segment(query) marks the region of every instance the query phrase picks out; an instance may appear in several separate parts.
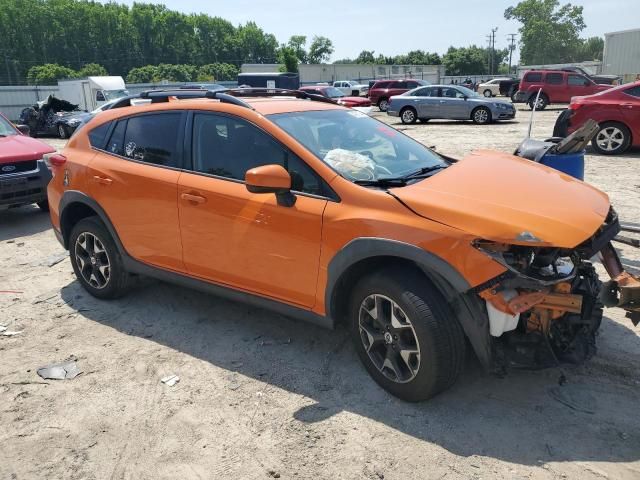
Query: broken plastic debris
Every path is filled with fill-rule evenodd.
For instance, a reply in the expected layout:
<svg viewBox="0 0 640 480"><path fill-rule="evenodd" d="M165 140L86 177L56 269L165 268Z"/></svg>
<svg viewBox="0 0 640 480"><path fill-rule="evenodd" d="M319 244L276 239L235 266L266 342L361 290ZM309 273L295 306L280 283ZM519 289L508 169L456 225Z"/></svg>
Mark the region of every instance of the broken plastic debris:
<svg viewBox="0 0 640 480"><path fill-rule="evenodd" d="M171 375L161 378L161 382L169 386L173 386L179 382L180 378L176 375Z"/></svg>
<svg viewBox="0 0 640 480"><path fill-rule="evenodd" d="M0 330L0 335L3 336L14 336L22 333L23 331L7 331L5 326L3 330Z"/></svg>
<svg viewBox="0 0 640 480"><path fill-rule="evenodd" d="M78 367L75 357L70 357L69 359L63 362L40 367L37 371L38 375L44 379L56 379L60 380L65 379L72 379L83 372Z"/></svg>

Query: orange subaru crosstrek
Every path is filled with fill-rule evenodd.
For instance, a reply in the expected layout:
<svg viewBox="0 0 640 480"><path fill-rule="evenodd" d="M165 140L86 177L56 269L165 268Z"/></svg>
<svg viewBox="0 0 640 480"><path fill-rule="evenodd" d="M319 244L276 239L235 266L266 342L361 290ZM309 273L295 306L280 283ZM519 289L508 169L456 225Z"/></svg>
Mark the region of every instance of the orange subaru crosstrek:
<svg viewBox="0 0 640 480"><path fill-rule="evenodd" d="M238 89L234 91L150 91L141 95L150 103L113 109L96 116L73 136L63 151L46 158L54 176L48 188L51 217L58 238L67 250L79 282L94 296L108 300L126 292L131 274L143 274L221 294L329 327L342 321L350 331L359 356L374 380L394 395L412 401L428 398L452 385L462 368L467 339L484 368L498 372L512 365L535 367L587 360L595 351L595 335L602 319L602 303L637 308L638 281L624 271L610 242L620 227L606 194L588 185L537 163L495 151L478 151L459 161L440 155L374 118L300 91ZM589 259L599 253L612 279L603 288Z"/></svg>

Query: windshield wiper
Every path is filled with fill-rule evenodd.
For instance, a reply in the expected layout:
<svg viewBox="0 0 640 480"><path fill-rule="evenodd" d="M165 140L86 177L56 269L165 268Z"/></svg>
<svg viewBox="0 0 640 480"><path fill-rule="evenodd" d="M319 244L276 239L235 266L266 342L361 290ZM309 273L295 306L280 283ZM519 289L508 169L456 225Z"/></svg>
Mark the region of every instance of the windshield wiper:
<svg viewBox="0 0 640 480"><path fill-rule="evenodd" d="M424 167L418 170L405 175L399 178L406 180L418 178L425 178L428 174L440 169L448 168L448 165L444 164L442 165L437 165L428 167Z"/></svg>
<svg viewBox="0 0 640 480"><path fill-rule="evenodd" d="M382 178L374 180L356 180L352 183L363 186L376 186L387 187L402 186L406 185L406 180L401 177L391 177L387 178Z"/></svg>

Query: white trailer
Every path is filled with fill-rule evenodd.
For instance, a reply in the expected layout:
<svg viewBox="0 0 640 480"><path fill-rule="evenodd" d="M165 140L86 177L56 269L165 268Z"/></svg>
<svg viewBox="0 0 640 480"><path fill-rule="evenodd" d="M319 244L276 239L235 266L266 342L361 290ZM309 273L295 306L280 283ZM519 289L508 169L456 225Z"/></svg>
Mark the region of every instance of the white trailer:
<svg viewBox="0 0 640 480"><path fill-rule="evenodd" d="M92 111L108 101L128 95L123 78L120 76L91 76L84 79L68 80L58 81L59 92L56 96L61 99L67 100L73 104L77 104L81 110Z"/></svg>

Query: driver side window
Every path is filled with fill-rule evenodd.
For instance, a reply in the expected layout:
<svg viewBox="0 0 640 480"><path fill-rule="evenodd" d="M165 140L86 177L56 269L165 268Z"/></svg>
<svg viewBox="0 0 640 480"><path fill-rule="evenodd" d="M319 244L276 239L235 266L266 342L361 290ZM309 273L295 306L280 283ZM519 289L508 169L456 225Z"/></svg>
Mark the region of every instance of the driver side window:
<svg viewBox="0 0 640 480"><path fill-rule="evenodd" d="M246 121L228 116L212 114L196 113L193 120L192 147L193 171L243 181L247 170L260 166L272 164L281 165L291 174L292 190L324 196L324 184L318 175L292 152L285 148L266 133Z"/></svg>

